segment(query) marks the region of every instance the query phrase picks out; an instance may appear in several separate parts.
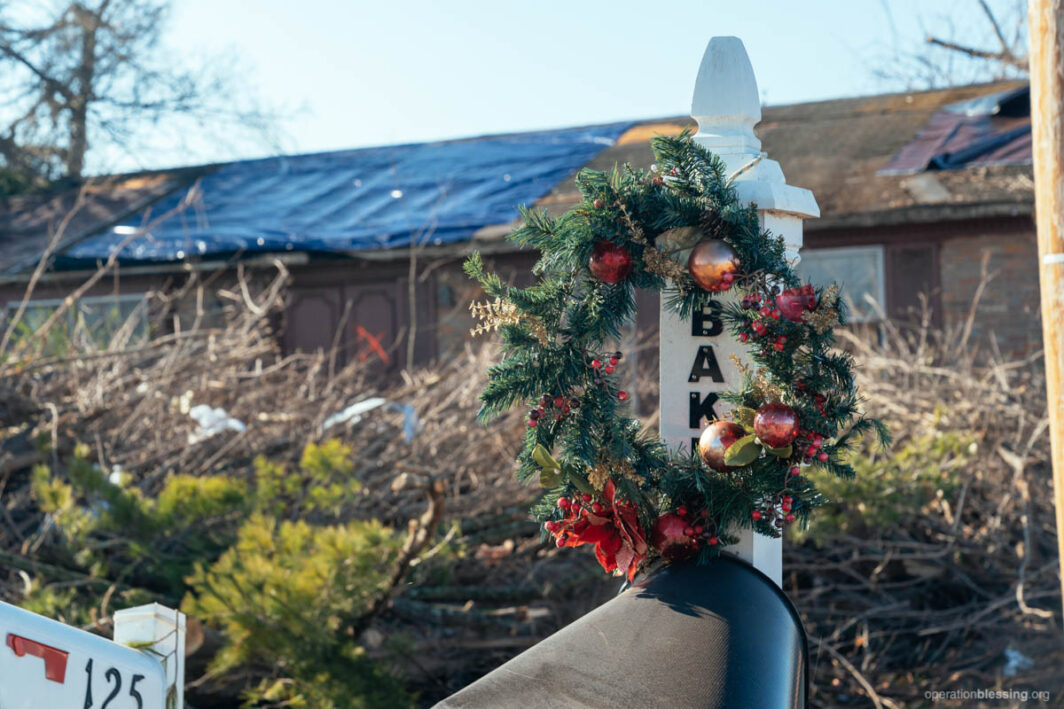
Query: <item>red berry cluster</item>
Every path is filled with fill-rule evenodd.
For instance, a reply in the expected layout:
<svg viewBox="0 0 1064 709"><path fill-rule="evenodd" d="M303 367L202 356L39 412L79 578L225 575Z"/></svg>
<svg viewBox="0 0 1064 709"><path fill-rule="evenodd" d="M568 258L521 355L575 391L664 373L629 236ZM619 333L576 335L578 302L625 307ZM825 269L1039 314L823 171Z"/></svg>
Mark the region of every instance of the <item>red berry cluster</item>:
<svg viewBox="0 0 1064 709"><path fill-rule="evenodd" d="M590 363L590 367L597 372L601 372L604 374L596 374L594 382L597 386L601 387L605 385L605 380L603 375L611 375L619 364L624 354L620 351L616 351L609 356L605 365L601 359L597 358L592 359ZM620 401L626 401L628 397L627 391L618 391L617 396Z"/></svg>
<svg viewBox="0 0 1064 709"><path fill-rule="evenodd" d="M814 404L817 409L821 415L825 415L825 409L826 397L822 394L815 394L814 397Z"/></svg>
<svg viewBox="0 0 1064 709"><path fill-rule="evenodd" d="M701 509L695 514L690 513L686 506L681 505L675 510L675 514L681 518L687 524L683 531L685 536L697 539L701 539L711 546L717 546L719 543L719 539L711 530L711 525L708 519L708 509Z"/></svg>
<svg viewBox="0 0 1064 709"><path fill-rule="evenodd" d="M765 295L756 291L743 297L741 301L741 308L755 312L751 314L751 319L748 325L749 330L742 331L739 336L740 341L745 343L751 339L757 339L767 334L773 321L781 319L781 312L774 304L774 297L778 289L773 287ZM772 348L778 352L783 351L787 338L779 334L771 344Z"/></svg>
<svg viewBox="0 0 1064 709"><path fill-rule="evenodd" d="M589 511L597 515L602 515L608 508L599 501L593 501L592 495L585 493L579 496L570 497L560 497L555 504L564 512L566 519L571 519L587 515ZM563 521L549 520L544 523L544 528L555 537L556 543L559 547L565 546L567 535L564 530L564 525Z"/></svg>
<svg viewBox="0 0 1064 709"><path fill-rule="evenodd" d="M782 527L785 524L790 524L794 522L796 517L793 511L796 502L792 496L788 495L779 495L775 501L765 505L763 509L754 509L751 513L751 517L755 522L764 519L770 521L778 527Z"/></svg>
<svg viewBox="0 0 1064 709"><path fill-rule="evenodd" d="M726 272L721 277L722 282L708 286L708 290L714 292L729 291L732 287L736 278L735 272Z"/></svg>
<svg viewBox="0 0 1064 709"><path fill-rule="evenodd" d="M545 394L538 401L539 407L529 410L527 425L532 428L538 426L539 422L547 416L549 410L555 421L559 421L573 409L579 408L580 400L576 397L567 398L561 395Z"/></svg>
<svg viewBox="0 0 1064 709"><path fill-rule="evenodd" d="M829 456L826 451L821 450L824 440L822 435L808 431L800 431L800 437L796 444L798 447L805 446L804 453L806 458L811 460L816 459L822 462L828 462Z"/></svg>

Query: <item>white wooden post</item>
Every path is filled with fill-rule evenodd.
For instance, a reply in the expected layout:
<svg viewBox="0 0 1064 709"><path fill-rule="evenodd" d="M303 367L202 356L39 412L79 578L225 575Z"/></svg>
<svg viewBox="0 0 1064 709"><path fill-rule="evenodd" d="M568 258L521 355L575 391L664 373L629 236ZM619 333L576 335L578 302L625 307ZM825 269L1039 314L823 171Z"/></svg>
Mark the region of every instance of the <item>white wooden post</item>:
<svg viewBox="0 0 1064 709"><path fill-rule="evenodd" d="M186 625L185 613L155 603L115 611L114 616L114 643L136 647L157 657L165 669L167 694L167 708L180 709L184 707L184 676Z"/></svg>
<svg viewBox="0 0 1064 709"><path fill-rule="evenodd" d="M734 37L715 37L710 40L699 68L692 103L692 115L700 127L694 139L726 161L730 175L747 168L735 178L736 192L744 202L757 204L762 227L784 238L795 261L802 244L802 219L819 216L819 209L811 191L787 185L778 163L763 157L760 142L752 130L761 119L760 99L753 70L742 41ZM707 418L721 417L727 409L717 398L718 393L741 386L741 377L731 355L744 355L744 346L725 332L712 307L688 324L664 307L663 299L660 316L660 368L661 436L670 448L690 449L696 442ZM739 543L724 550L747 561L781 586L782 574L782 542L744 529L739 534ZM720 302L733 296L726 294L717 297Z"/></svg>

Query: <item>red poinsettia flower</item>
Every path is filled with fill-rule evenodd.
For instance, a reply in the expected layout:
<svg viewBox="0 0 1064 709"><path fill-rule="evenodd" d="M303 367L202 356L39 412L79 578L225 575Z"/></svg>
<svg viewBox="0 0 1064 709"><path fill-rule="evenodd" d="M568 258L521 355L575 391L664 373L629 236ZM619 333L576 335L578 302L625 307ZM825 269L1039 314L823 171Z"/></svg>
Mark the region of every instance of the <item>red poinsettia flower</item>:
<svg viewBox="0 0 1064 709"><path fill-rule="evenodd" d="M798 288L786 289L776 297L776 305L782 315L787 319L794 322L801 322L803 313L807 311L811 311L816 308L817 302L815 291L812 285L807 284Z"/></svg>
<svg viewBox="0 0 1064 709"><path fill-rule="evenodd" d="M603 493L607 505L599 515L584 507L578 511L568 510L566 519L555 523L552 531L559 546L577 547L586 544L594 544L597 560L606 572L620 571L631 581L648 553L645 535L639 524L636 508L631 502L616 502L616 486L611 478L605 485Z"/></svg>

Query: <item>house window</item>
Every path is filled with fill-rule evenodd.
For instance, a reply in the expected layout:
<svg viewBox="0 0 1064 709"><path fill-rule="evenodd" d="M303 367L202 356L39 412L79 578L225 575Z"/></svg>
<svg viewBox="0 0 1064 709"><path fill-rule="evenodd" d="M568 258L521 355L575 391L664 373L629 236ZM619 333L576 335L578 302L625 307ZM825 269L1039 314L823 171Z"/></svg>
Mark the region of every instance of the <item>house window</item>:
<svg viewBox="0 0 1064 709"><path fill-rule="evenodd" d="M44 345L47 352L56 355L65 353L72 347L82 352L106 349L118 337L115 343L119 347L142 342L148 337L147 301L144 294L126 294L114 296L86 296L79 299L48 332ZM45 324L63 303L61 299L29 300L14 333L16 337L29 337ZM20 306L20 301L9 301L0 324L5 328Z"/></svg>
<svg viewBox="0 0 1064 709"><path fill-rule="evenodd" d="M818 286L824 286L836 283L840 285L842 296L848 307L850 323L875 322L881 321L885 300L884 255L882 245L853 247L813 249L803 250L796 270L802 278Z"/></svg>

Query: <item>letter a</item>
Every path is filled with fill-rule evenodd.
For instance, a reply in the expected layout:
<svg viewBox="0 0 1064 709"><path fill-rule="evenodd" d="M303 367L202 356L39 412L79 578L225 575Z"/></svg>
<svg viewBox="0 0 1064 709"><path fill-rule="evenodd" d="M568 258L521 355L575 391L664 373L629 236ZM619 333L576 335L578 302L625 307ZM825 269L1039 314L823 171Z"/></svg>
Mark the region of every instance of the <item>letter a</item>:
<svg viewBox="0 0 1064 709"><path fill-rule="evenodd" d="M704 345L699 347L698 353L690 373L688 382L692 383L699 382L702 376L710 376L713 382L722 383L724 379L716 359L712 346Z"/></svg>

